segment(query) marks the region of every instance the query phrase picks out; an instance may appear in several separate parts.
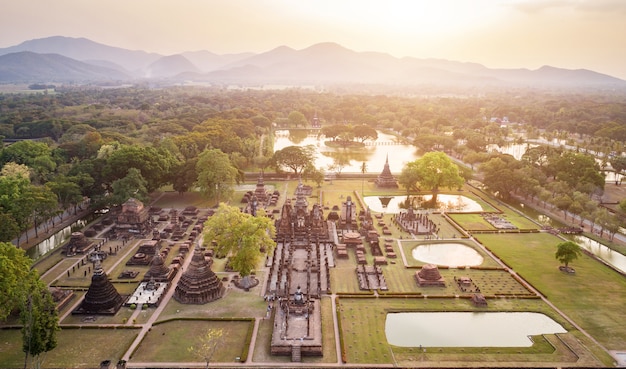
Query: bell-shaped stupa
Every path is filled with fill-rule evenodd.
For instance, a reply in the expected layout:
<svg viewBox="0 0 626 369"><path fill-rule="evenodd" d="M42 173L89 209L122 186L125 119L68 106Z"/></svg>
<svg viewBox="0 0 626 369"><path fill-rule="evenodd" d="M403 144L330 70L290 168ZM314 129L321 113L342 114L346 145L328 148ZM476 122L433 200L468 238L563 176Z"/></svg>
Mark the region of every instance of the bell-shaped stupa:
<svg viewBox="0 0 626 369"><path fill-rule="evenodd" d="M215 273L211 270L209 262L205 258L203 252L197 250L193 256L189 266L182 275L178 283L174 292L174 298L181 303L188 304L204 304L218 299L223 296L225 288Z"/></svg>

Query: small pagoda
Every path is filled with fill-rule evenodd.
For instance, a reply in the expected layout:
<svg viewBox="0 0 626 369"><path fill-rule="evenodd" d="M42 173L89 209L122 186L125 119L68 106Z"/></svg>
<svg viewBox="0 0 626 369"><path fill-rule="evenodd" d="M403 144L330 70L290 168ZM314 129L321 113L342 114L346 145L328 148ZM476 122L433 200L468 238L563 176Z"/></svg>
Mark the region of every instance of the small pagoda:
<svg viewBox="0 0 626 369"><path fill-rule="evenodd" d="M378 188L398 188L397 180L395 178L391 173L388 160L388 155L387 155L385 164L382 172L375 181Z"/></svg>
<svg viewBox="0 0 626 369"><path fill-rule="evenodd" d="M261 204L266 204L268 200L269 197L264 185L263 172L261 172L257 181L256 187L254 192L254 196L256 196L257 201Z"/></svg>
<svg viewBox="0 0 626 369"><path fill-rule="evenodd" d="M82 232L73 232L69 241L65 247L64 252L66 256L73 256L77 254L83 254L87 252L92 249L95 245L95 243L87 238Z"/></svg>
<svg viewBox="0 0 626 369"><path fill-rule="evenodd" d="M91 284L81 304L71 314L82 314L115 315L122 305L125 299L118 292L108 278L102 267L100 260L96 260L93 274Z"/></svg>
<svg viewBox="0 0 626 369"><path fill-rule="evenodd" d="M429 286L438 286L445 287L445 280L441 275L436 265L431 264L427 264L422 266L421 270L415 273L415 278L417 282L420 287Z"/></svg>
<svg viewBox="0 0 626 369"><path fill-rule="evenodd" d="M155 256L154 256L150 265L150 269L146 273L143 279L144 282L148 282L152 279L157 282L168 282L172 280L176 272L175 268L165 266L165 262L161 253L157 252Z"/></svg>
<svg viewBox="0 0 626 369"><path fill-rule="evenodd" d="M200 251L196 251L193 256L188 269L182 275L176 287L173 297L179 302L185 304L203 304L222 298L225 290L224 286L215 273L211 270L209 262L205 258L204 253Z"/></svg>

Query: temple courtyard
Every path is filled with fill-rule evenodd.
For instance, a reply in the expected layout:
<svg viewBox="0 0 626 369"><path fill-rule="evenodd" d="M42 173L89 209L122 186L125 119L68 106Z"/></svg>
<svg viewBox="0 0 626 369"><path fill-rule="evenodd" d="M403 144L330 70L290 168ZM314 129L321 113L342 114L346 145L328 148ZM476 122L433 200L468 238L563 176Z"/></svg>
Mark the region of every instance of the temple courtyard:
<svg viewBox="0 0 626 369"><path fill-rule="evenodd" d="M626 329L622 323L626 286L625 276L585 254L573 263L577 273L571 275L561 272L553 255L560 236L542 231L541 226L475 188L466 185L461 191L445 193L452 199L440 209L403 208L398 214L372 211L363 198L377 196L382 204L393 196L403 195L404 190L395 188L383 170L383 177L369 182L335 180L318 188L314 184L295 181L259 183L240 187L230 203L247 211L263 208L275 220L277 248L254 269L255 285L243 285L239 275L228 268L227 259L214 257L210 248L201 249L202 226L214 206L197 194L161 193L150 206L130 201L121 212L103 217L73 235L73 240L35 264L46 284L58 291L61 329L58 347L48 354L43 367L114 368L207 367L207 357L197 352L209 329L222 329L223 334L208 361L211 367L343 366L410 367L615 367L626 348ZM477 330L437 323L433 332L419 327L408 330L407 344L389 344L394 329L387 320L391 313L468 313L482 317L494 313L538 313L561 328L554 331L527 334L524 344L502 345L497 342L519 333L515 324L504 323L504 333L490 333L488 322L480 323ZM0 367L22 368L21 335L13 320L0 330ZM428 344L429 336L470 336L469 344ZM464 201L461 196L481 206L481 211L462 212L455 204ZM470 343L497 334L493 343L476 346ZM419 324L406 318L406 325Z"/></svg>

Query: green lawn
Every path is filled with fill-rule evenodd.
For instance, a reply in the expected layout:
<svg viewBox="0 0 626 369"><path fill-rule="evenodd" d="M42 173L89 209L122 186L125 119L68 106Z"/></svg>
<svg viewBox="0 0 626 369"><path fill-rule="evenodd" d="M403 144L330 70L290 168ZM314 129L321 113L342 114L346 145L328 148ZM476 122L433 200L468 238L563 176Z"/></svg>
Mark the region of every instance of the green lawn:
<svg viewBox="0 0 626 369"><path fill-rule="evenodd" d="M571 361L573 366L577 357L563 344L556 347L545 340L558 341L547 334L545 339L537 338L530 348L429 348L425 354L416 348L402 348L389 345L386 340L385 329L386 314L391 311L477 311L466 299L410 298L357 298L341 297L339 301L342 335L347 362L351 364L396 364L402 366L417 366L413 361L448 362L453 366L464 366L460 362L498 362L505 366L511 362L540 362ZM489 307L481 311L534 311L544 313L557 321L569 330L574 329L547 305L538 299L497 300L489 300ZM588 364L599 364L592 360ZM563 336L569 336L574 333L568 333Z"/></svg>
<svg viewBox="0 0 626 369"><path fill-rule="evenodd" d="M91 368L98 367L99 363L105 360L111 360L112 368L123 355L137 335L138 329L87 328L79 329L66 328L57 333L58 343L56 348L46 354L42 367L47 368ZM0 368L22 368L24 364L24 356L21 345L22 341L20 329L5 329L0 331L0 342L2 346L0 358Z"/></svg>
<svg viewBox="0 0 626 369"><path fill-rule="evenodd" d="M470 213L466 214L458 213L453 214L447 214L453 220L461 227L466 230L471 231L485 231L487 230L492 231L497 229L487 222L481 214Z"/></svg>
<svg viewBox="0 0 626 369"><path fill-rule="evenodd" d="M138 362L204 362L204 359L196 355L190 347L198 344L198 339L204 336L209 329L222 329L224 333L221 339L217 350L210 361L215 362L235 362L237 357L241 358L246 342L246 336L253 325L254 321L223 321L201 320L176 320L154 325L141 342L137 350L133 353L131 360Z"/></svg>
<svg viewBox="0 0 626 369"><path fill-rule="evenodd" d="M600 342L608 349L623 350L626 339L626 327L623 323L624 314L623 310L626 305L626 278L585 254L570 264L577 272L573 275L565 274L558 270L559 263L554 257L556 246L562 240L547 233L537 233L535 234L490 234L478 235L477 239L494 252L520 275L528 281L560 309Z"/></svg>

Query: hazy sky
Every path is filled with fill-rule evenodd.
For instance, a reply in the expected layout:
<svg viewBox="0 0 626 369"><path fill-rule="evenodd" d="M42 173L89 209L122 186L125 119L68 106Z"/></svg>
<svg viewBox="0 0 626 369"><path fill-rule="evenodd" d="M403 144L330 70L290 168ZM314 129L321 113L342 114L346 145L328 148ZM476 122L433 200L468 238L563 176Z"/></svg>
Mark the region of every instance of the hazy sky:
<svg viewBox="0 0 626 369"><path fill-rule="evenodd" d="M398 57L408 56L477 62L493 68L536 68L546 65L575 69L586 68L626 79L626 0L300 0L1 0L0 21L0 48L15 45L26 40L56 35L87 38L107 45L170 54L186 51L206 50L218 53L263 52L285 44L298 50L320 42L333 41L355 51L382 51Z"/></svg>

